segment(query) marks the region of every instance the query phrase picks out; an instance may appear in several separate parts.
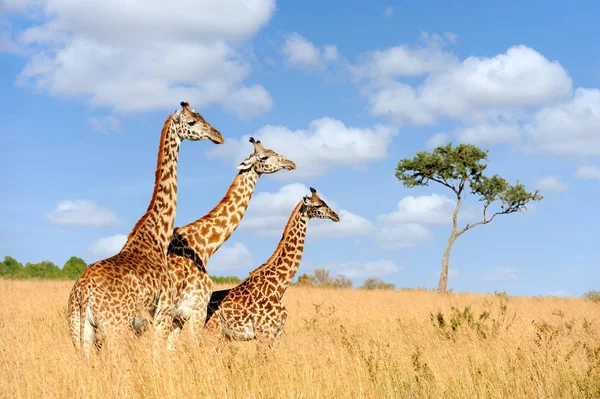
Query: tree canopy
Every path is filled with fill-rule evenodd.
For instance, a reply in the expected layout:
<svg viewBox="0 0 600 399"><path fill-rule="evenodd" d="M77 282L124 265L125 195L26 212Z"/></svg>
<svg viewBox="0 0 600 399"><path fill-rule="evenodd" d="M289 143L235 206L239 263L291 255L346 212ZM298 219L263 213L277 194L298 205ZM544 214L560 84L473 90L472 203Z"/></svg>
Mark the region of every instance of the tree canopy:
<svg viewBox="0 0 600 399"><path fill-rule="evenodd" d="M431 151L419 151L414 157L400 160L395 172L397 178L408 188L423 186L428 186L430 182L435 182L453 191L457 199L457 203L453 215L453 229L442 262L442 269L438 291L445 292L447 280L449 254L452 246L457 237L476 226L490 223L496 216L526 210L526 205L531 201L538 201L544 198L536 191L528 192L518 180L514 185L509 184L506 180L498 175L488 176L484 175L488 151L471 144L461 144L454 147L450 143L444 146L440 146ZM469 192L478 198L483 204L483 215L480 221L458 228L458 213L464 198ZM490 211L490 206L495 203L499 203L498 208L494 211Z"/></svg>

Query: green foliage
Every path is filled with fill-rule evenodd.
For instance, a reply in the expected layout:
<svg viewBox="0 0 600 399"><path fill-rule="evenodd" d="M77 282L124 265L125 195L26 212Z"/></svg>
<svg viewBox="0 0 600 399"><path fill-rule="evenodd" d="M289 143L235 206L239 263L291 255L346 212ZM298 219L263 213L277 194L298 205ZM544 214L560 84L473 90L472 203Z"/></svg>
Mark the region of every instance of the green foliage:
<svg viewBox="0 0 600 399"><path fill-rule="evenodd" d="M63 272L66 277L70 279L76 279L80 276L83 271L87 266L87 265L83 259L73 256L64 264L63 268Z"/></svg>
<svg viewBox="0 0 600 399"><path fill-rule="evenodd" d="M30 279L77 279L83 271L87 265L83 259L76 257L72 257L67 261L62 269L50 261L43 261L39 263L32 263L28 262L25 267L20 263L10 256L6 256L4 260L0 265L0 277L7 278Z"/></svg>
<svg viewBox="0 0 600 399"><path fill-rule="evenodd" d="M447 145L438 147L431 152L423 151L418 152L414 158L401 160L396 170L396 177L403 182L405 187L427 186L430 180L437 182L451 188L456 192L461 191L464 186L464 182L469 179L474 182L478 180L487 166L480 162L487 160L487 151L480 150L476 145L464 144L452 148L452 142Z"/></svg>
<svg viewBox="0 0 600 399"><path fill-rule="evenodd" d="M17 277L22 275L24 270L23 265L13 258L9 256L5 256L4 261L0 265L0 276L5 277Z"/></svg>
<svg viewBox="0 0 600 399"><path fill-rule="evenodd" d="M584 294L583 297L586 299L596 302L600 302L600 291L594 290L590 290Z"/></svg>
<svg viewBox="0 0 600 399"><path fill-rule="evenodd" d="M237 284L241 283L241 279L236 276L215 276L211 275L210 278L213 282L213 283L220 284Z"/></svg>
<svg viewBox="0 0 600 399"><path fill-rule="evenodd" d="M365 280L360 288L362 289L375 290L380 290L395 289L395 285L391 283L387 283L379 278L371 277Z"/></svg>
<svg viewBox="0 0 600 399"><path fill-rule="evenodd" d="M463 198L464 191L467 185L471 188L471 193L479 197L479 201L484 202L484 221L490 222L496 214L508 214L526 209L526 204L530 201L539 201L543 198L536 189L533 193L526 191L525 187L518 181L514 186L498 175L488 177L484 175L488 151L471 144L461 144L453 148L451 143L436 148L431 152L419 151L413 159L401 159L396 169L396 177L407 187L428 186L431 180L451 189L459 200ZM486 213L488 207L495 201L500 201L501 209L488 220Z"/></svg>
<svg viewBox="0 0 600 399"><path fill-rule="evenodd" d="M54 279L64 278L64 274L60 268L52 262L48 261L43 261L39 263L33 263L27 262L24 269L24 276L31 278L35 278Z"/></svg>
<svg viewBox="0 0 600 399"><path fill-rule="evenodd" d="M449 340L456 341L457 335L460 331L470 331L482 339L492 338L497 336L503 331L507 331L514 321L516 317L516 313L510 316L508 314L508 297L505 292L494 294L499 299L497 312L495 317L492 317L492 310L484 310L478 314L474 313L470 306L465 306L462 311L455 307L451 307L451 314L446 317L440 310L436 314L430 313L430 320L438 333Z"/></svg>
<svg viewBox="0 0 600 399"><path fill-rule="evenodd" d="M296 285L303 286L312 286L317 284L317 280L315 276L304 273L300 275L299 274Z"/></svg>

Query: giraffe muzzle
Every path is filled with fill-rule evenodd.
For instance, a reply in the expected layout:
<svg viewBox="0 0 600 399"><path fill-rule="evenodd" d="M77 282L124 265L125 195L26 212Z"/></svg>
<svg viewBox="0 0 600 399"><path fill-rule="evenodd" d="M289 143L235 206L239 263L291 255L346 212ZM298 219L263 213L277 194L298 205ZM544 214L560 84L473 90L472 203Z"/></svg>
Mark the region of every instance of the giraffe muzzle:
<svg viewBox="0 0 600 399"><path fill-rule="evenodd" d="M295 170L296 168L295 162L289 161L285 164L284 168L288 170Z"/></svg>

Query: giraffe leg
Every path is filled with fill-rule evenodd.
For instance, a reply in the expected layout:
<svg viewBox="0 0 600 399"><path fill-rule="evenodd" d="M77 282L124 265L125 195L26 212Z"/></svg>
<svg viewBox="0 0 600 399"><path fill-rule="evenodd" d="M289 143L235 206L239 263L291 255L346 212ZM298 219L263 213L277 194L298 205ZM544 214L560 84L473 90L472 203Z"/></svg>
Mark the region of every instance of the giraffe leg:
<svg viewBox="0 0 600 399"><path fill-rule="evenodd" d="M154 349L157 350L160 343L167 339L172 328L173 322L173 302L171 292L165 289L160 295L156 310L154 314ZM174 346L167 345L169 350L174 350Z"/></svg>
<svg viewBox="0 0 600 399"><path fill-rule="evenodd" d="M283 327L287 318L287 311L283 305L284 304L280 304L275 307L270 315L257 326L257 339L269 347L273 349L277 346L283 331Z"/></svg>
<svg viewBox="0 0 600 399"><path fill-rule="evenodd" d="M213 284L208 274L202 273L194 285L194 296L195 302L189 320L188 320L190 332L197 344L200 344L201 337L201 333L206 322L207 310L208 303L211 296Z"/></svg>

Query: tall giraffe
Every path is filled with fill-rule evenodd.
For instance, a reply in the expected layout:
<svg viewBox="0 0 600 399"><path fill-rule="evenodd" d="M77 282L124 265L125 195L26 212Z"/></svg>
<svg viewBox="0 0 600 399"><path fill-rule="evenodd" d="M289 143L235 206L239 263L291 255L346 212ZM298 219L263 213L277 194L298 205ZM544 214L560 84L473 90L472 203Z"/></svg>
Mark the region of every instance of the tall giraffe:
<svg viewBox="0 0 600 399"><path fill-rule="evenodd" d="M170 286L166 252L172 235L176 210L178 157L180 145L183 140L210 140L217 145L224 142L222 135L199 114L192 110L187 102L181 102L181 109L168 116L161 131L153 194L147 210L134 226L120 252L113 256L96 262L88 266L72 288L68 303L68 319L71 339L76 349L88 358L93 344L99 347L105 338L115 338L131 327L135 330L153 318L157 336L164 337L169 331L172 320L172 296Z"/></svg>
<svg viewBox="0 0 600 399"><path fill-rule="evenodd" d="M328 219L339 223L339 217L318 195L315 189L311 187L312 196L304 196L292 212L276 250L266 262L251 272L241 284L228 290L215 291L211 297L205 329L209 331L222 331L229 339L242 340L261 339L275 345L278 341L287 317L287 311L283 302L283 297L300 264L304 247L304 243L308 221L312 218Z"/></svg>
<svg viewBox="0 0 600 399"><path fill-rule="evenodd" d="M169 345L171 349L185 323L189 321L192 336L197 337L196 333L205 325L207 305L212 291L213 284L206 270L208 260L234 232L244 215L253 194L257 181L261 175L275 173L282 169L292 170L296 168L295 164L281 155L264 147L260 141L255 141L252 137L248 140L254 145L254 152L237 166L239 171L223 198L208 214L193 222L175 229L168 251L169 272L175 285L174 327L169 339Z"/></svg>

